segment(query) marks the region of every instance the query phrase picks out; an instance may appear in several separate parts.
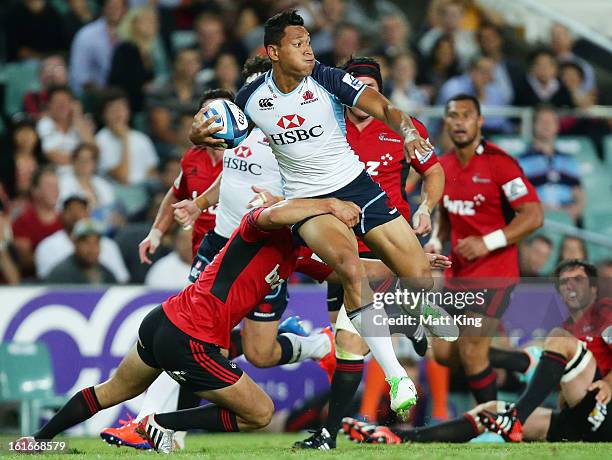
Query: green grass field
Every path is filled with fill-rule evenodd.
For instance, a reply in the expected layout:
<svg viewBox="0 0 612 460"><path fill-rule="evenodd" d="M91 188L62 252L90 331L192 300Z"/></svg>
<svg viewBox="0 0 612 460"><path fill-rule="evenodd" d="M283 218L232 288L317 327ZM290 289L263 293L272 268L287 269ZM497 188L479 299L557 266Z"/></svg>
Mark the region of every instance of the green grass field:
<svg viewBox="0 0 612 460"><path fill-rule="evenodd" d="M409 444L392 446L357 445L340 438L338 449L329 452L311 451L293 451L290 447L294 441L304 437L300 434L215 434L213 435L190 435L187 439L187 447L184 451L175 452L174 456L181 458L240 459L255 459L260 460L279 459L324 458L362 460L386 458L396 458L406 460L424 460L447 459L459 460L494 459L502 458L540 460L549 458L562 459L610 458L612 451L612 444L592 444L574 443L554 444L538 443L514 445L504 444ZM71 459L85 458L90 459L124 459L155 455L151 452L146 452L108 446L99 439L91 438L69 438L69 451L62 453L36 455L36 459L50 458L57 459L64 455ZM22 457L6 451L8 439L3 437L0 441L0 455L4 458L13 458Z"/></svg>

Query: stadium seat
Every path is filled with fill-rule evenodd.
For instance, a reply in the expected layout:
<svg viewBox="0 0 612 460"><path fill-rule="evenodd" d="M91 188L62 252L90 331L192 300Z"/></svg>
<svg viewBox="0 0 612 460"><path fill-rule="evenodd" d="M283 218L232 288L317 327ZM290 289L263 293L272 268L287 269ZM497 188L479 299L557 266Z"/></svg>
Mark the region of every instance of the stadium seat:
<svg viewBox="0 0 612 460"><path fill-rule="evenodd" d="M58 408L66 402L66 398L55 395L54 390L54 376L49 353L46 346L42 343L29 343L5 342L0 344L0 402L16 402L20 403L19 409L20 413L20 429L22 434L31 434L38 428L38 424L42 410L49 407Z"/></svg>
<svg viewBox="0 0 612 460"><path fill-rule="evenodd" d="M23 97L28 91L39 90L38 73L39 62L34 60L29 60L21 62L6 64L0 72L0 80L5 83L5 92L4 113L10 117L14 114L22 110Z"/></svg>
<svg viewBox="0 0 612 460"><path fill-rule="evenodd" d="M604 138L604 160L605 164L610 172L612 172L612 135L609 135Z"/></svg>
<svg viewBox="0 0 612 460"><path fill-rule="evenodd" d="M582 136L563 136L558 138L556 145L560 152L576 155L575 156L580 165L580 172L583 177L586 176L597 173L601 167L601 162L599 158L595 147L592 141L588 137Z"/></svg>
<svg viewBox="0 0 612 460"><path fill-rule="evenodd" d="M526 149L528 145L526 141L519 136L515 135L491 135L491 141L498 146L506 151L511 155L515 157L523 153Z"/></svg>

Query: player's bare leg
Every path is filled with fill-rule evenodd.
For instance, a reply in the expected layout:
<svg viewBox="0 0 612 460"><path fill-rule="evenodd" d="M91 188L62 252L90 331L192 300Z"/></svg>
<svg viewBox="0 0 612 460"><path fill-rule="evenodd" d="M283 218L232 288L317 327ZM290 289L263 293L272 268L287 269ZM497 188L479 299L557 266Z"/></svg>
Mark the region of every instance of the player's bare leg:
<svg viewBox="0 0 612 460"><path fill-rule="evenodd" d="M407 221L402 216L391 221L374 228L364 235L363 240L384 263L390 269L407 284L409 288L428 290L434 287L429 262L414 232Z"/></svg>
<svg viewBox="0 0 612 460"><path fill-rule="evenodd" d="M52 419L34 435L34 439L51 439L65 430L88 419L99 411L131 399L140 394L159 376L161 370L153 368L143 362L134 346L123 359L114 375L107 381L94 387L90 387L82 390L72 397Z"/></svg>
<svg viewBox="0 0 612 460"><path fill-rule="evenodd" d="M331 352L333 346L327 334L319 334L308 337L304 337L290 333L278 334L278 321L262 322L244 318L242 329L242 343L244 355L248 361L257 367L264 368L312 359L321 359Z"/></svg>
<svg viewBox="0 0 612 460"><path fill-rule="evenodd" d="M389 331L379 333L377 337L369 336L363 333L363 329L361 313L365 310L372 308L372 292L367 281L366 273L359 259L356 240L353 232L338 220L329 215L322 215L309 220L300 227L299 233L309 247L327 264L337 272L344 289L344 304L351 322L357 331L364 339L372 353L381 366L391 386L391 406L393 410L402 413L416 403L416 388L395 356Z"/></svg>
<svg viewBox="0 0 612 460"><path fill-rule="evenodd" d="M213 403L196 408L154 415L154 422L165 429L175 431L185 431L189 429L204 429L208 431L249 431L263 428L269 424L274 412L274 405L270 397L244 372L239 380L232 385L220 389L195 392L198 396Z"/></svg>

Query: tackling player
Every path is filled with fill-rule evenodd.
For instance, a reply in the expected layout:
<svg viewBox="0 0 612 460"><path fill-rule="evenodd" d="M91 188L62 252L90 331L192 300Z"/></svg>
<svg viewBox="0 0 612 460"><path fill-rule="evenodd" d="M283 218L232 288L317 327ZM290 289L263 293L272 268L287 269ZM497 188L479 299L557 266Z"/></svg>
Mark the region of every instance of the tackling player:
<svg viewBox="0 0 612 460"><path fill-rule="evenodd" d="M455 149L440 157L446 178L444 193L437 224L425 250L439 252L444 241L450 238L452 269L446 271L446 288L450 291L476 290L484 293L485 300L482 305L476 304L466 307L468 315L484 318L482 328L466 327L457 341L452 344L435 339L433 346L436 360L445 365L455 364L452 358L457 351L471 390L477 402L481 403L497 399L496 375L489 361L489 350L493 333L510 300L511 292L519 277L517 242L542 225L543 212L535 191L514 159L498 147L482 138L481 130L484 120L481 114L479 101L474 96L458 95L447 101L445 112L445 125Z"/></svg>
<svg viewBox="0 0 612 460"><path fill-rule="evenodd" d="M597 297L597 269L584 261L572 260L561 263L555 270L559 293L569 309L570 316L561 329L553 329L544 343L545 350L532 380L520 400L504 413L509 404L499 401L481 404L457 419L434 426L409 430L392 430L386 427L375 427L348 418L344 420L344 431L352 439L360 442L394 444L402 442L466 442L487 430L501 434L507 441L574 441L595 442L610 441L612 437L612 406L610 402L612 393L612 299ZM538 407L560 384L561 403L559 410Z"/></svg>
<svg viewBox="0 0 612 460"><path fill-rule="evenodd" d="M350 107L345 110L346 136L348 143L364 164L368 173L386 193L392 204L406 220L410 221L410 209L405 190L408 173L411 166L423 177L421 204L413 217L414 232L423 236L431 231L430 213L441 197L444 186L444 172L433 152L406 160L402 139L389 126L356 107ZM324 427L305 440L294 444L295 448L323 449L335 447L338 430L362 379L364 358L368 352L368 348L348 319L342 306L344 294L341 284L328 283L327 303L331 321L335 323L337 367L332 381L328 415ZM342 66L343 70L373 90L382 92L383 82L378 62L372 58L361 57L351 59ZM358 243L359 257L364 258L376 258L360 237ZM424 125L414 118L410 118L423 139L428 139L429 135Z"/></svg>
<svg viewBox="0 0 612 460"><path fill-rule="evenodd" d="M410 118L396 108L382 95L341 70L324 66L316 61L311 47L309 34L300 15L293 10L277 14L266 22L264 29L264 44L273 69L239 91L236 101L250 120L265 133L278 160L287 198L317 198L334 197L356 203L362 210L359 224L352 229L361 236L382 261L414 289L431 289L433 282L427 258L410 226L397 210L389 205L387 196L365 171L363 166L346 141L343 105L356 106L385 123L401 136L406 155L415 158L417 150L426 155L433 147L420 137ZM361 313L372 308L372 293L364 279L364 268L359 260L355 237L350 229L340 226L328 216L319 216L294 225L293 229L322 260L337 271L343 284L345 305L352 323L362 333ZM416 403L416 389L395 356L390 336L365 337L369 348L383 369L391 387L391 408L401 414ZM212 136L215 129L192 133L194 143L219 144Z"/></svg>
<svg viewBox="0 0 612 460"><path fill-rule="evenodd" d="M174 449L174 431L196 428L212 431L246 431L264 427L269 423L274 410L272 400L234 363L229 361L220 351L229 347L229 336L233 327L272 290L285 281L296 268L321 281L332 275L330 268L311 259L299 259L299 248L293 241L290 230L286 227L306 217L329 213L349 227L357 223L360 210L355 204L334 199L286 201L269 208L260 208L245 215L227 244L196 281L149 313L140 324L138 342L122 361L114 375L107 382L80 391L41 429L31 438L22 438L21 442L51 439L64 430L91 417L100 410L119 404L140 394L164 371L184 388L213 403L199 408L144 417L139 423L139 431L156 451L169 452Z"/></svg>

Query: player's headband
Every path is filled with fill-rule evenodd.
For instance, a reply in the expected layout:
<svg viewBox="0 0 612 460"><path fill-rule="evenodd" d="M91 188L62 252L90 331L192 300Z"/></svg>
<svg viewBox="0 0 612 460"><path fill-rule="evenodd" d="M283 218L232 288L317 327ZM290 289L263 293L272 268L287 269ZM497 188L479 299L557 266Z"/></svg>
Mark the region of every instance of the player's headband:
<svg viewBox="0 0 612 460"><path fill-rule="evenodd" d="M379 91L382 92L383 86L382 76L380 71L380 67L376 64L362 63L352 63L345 67L345 71L354 77L370 77L377 81L379 87Z"/></svg>

